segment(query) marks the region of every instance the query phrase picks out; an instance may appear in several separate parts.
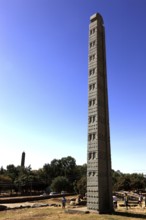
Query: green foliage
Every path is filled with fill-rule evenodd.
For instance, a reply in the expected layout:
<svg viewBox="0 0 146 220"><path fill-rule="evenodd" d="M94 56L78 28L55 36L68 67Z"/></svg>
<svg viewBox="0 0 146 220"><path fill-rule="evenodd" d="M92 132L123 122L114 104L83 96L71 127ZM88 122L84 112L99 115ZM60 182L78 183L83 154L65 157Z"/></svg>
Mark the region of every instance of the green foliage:
<svg viewBox="0 0 146 220"><path fill-rule="evenodd" d="M115 191L122 190L132 190L145 189L146 187L146 180L143 174L139 174L135 173L131 174L124 174L119 171L116 171L112 170L113 187L114 192Z"/></svg>
<svg viewBox="0 0 146 220"><path fill-rule="evenodd" d="M49 163L44 165L43 168L34 171L32 171L30 166L26 167L17 166L16 168L13 164L7 166L6 170L1 167L0 172L0 177L1 189L5 188L6 189L14 190L24 192L31 192L32 190L37 191L43 191L47 189L49 191L51 186L53 191L69 191L84 194L86 193L86 186L87 182L86 178L87 170L87 164L80 165L76 165L76 162L74 158L70 156L64 157L60 159L56 159L52 160L50 164ZM112 170L113 191L124 190L141 190L146 188L146 179L143 174L139 174L135 173L131 174L125 174L119 171Z"/></svg>
<svg viewBox="0 0 146 220"><path fill-rule="evenodd" d="M12 180L9 176L2 174L0 176L0 183L12 183Z"/></svg>
<svg viewBox="0 0 146 220"><path fill-rule="evenodd" d="M20 170L20 166L16 167L12 164L11 164L9 165L8 165L6 170L6 174L11 177L13 181L14 181L16 177L18 177Z"/></svg>
<svg viewBox="0 0 146 220"><path fill-rule="evenodd" d="M87 189L86 190L87 180L87 164L83 164L82 166L80 165L79 164L76 168L76 181L74 183L74 191L77 193L79 193L83 195L86 193Z"/></svg>
<svg viewBox="0 0 146 220"><path fill-rule="evenodd" d="M77 183L77 189L79 194L84 195L85 195L85 194L87 191L87 177L86 176L82 176L81 178Z"/></svg>
<svg viewBox="0 0 146 220"><path fill-rule="evenodd" d="M0 174L4 174L5 172L5 170L2 166L0 169Z"/></svg>
<svg viewBox="0 0 146 220"><path fill-rule="evenodd" d="M82 164L84 165L80 165L76 166L76 178L78 181L81 177L82 179L82 176L86 176L87 174L87 164Z"/></svg>
<svg viewBox="0 0 146 220"><path fill-rule="evenodd" d="M59 176L55 178L52 182L51 187L52 191L58 192L65 191L70 191L70 187L71 189L70 184L70 183L66 177L62 176Z"/></svg>
<svg viewBox="0 0 146 220"><path fill-rule="evenodd" d="M138 174L135 173L131 174L131 188L134 189L144 189L146 186L146 180L143 175L144 174Z"/></svg>
<svg viewBox="0 0 146 220"><path fill-rule="evenodd" d="M58 176L64 176L68 178L69 179L71 179L71 181L74 181L75 177L76 162L75 159L70 156L66 157L62 157L64 158L58 160L56 159L52 160L50 166L50 171L49 169L50 175L52 178L52 179Z"/></svg>

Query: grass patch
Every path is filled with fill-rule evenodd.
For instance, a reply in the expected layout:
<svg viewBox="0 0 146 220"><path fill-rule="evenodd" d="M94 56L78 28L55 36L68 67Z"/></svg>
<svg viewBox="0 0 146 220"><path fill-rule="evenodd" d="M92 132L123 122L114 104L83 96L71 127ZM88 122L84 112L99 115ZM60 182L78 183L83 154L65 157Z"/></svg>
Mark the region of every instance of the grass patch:
<svg viewBox="0 0 146 220"><path fill-rule="evenodd" d="M146 219L146 210L145 208L135 207L130 208L127 210L123 207L118 206L117 212L111 215L100 215L95 213L91 213L87 214L81 213L80 214L74 213L72 214L64 212L64 210L60 207L59 207L45 206L47 207L31 208L13 209L5 211L1 211L0 214L0 220L137 220ZM56 198L52 199L48 199L34 202L37 204L43 203L46 204L56 203L54 204L61 204L61 198ZM68 197L67 200L67 209L72 207L69 207L69 203L70 197ZM123 202L122 200L121 205Z"/></svg>
<svg viewBox="0 0 146 220"><path fill-rule="evenodd" d="M31 208L19 209L3 211L0 212L0 220L60 220L58 219L67 220L135 220L146 219L146 215L130 213L128 212L123 212L121 213L119 212L112 215L99 215L95 213L84 214L72 214L66 213L59 207L45 207L41 208Z"/></svg>

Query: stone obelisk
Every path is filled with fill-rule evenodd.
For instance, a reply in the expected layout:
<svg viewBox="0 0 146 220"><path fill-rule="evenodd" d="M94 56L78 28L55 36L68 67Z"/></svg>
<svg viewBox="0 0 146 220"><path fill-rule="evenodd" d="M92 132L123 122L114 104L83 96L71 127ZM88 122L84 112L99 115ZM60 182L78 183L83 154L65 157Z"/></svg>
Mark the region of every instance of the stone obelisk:
<svg viewBox="0 0 146 220"><path fill-rule="evenodd" d="M87 208L91 210L95 210L99 213L110 213L113 211L112 192L111 166L110 140L109 125L108 99L107 86L106 63L105 38L104 23L101 15L97 13L90 17L89 34L88 76L88 145L87 168Z"/></svg>
<svg viewBox="0 0 146 220"><path fill-rule="evenodd" d="M24 168L25 166L25 152L22 153L21 162L21 168Z"/></svg>

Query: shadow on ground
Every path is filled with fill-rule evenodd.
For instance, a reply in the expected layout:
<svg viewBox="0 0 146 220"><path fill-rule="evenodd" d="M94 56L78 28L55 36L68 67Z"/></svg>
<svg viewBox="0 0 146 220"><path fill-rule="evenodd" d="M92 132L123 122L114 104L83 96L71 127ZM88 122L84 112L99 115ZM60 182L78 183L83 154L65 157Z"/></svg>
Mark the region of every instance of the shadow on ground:
<svg viewBox="0 0 146 220"><path fill-rule="evenodd" d="M146 219L146 215L141 213L133 213L125 212L121 212L115 211L114 214L115 215L127 217L131 217L136 218Z"/></svg>

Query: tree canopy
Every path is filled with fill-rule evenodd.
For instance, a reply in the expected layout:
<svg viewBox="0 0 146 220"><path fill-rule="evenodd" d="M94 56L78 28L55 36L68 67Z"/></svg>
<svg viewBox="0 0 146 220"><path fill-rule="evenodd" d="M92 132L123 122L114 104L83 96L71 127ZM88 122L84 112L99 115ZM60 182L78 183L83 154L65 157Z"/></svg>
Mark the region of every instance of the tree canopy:
<svg viewBox="0 0 146 220"><path fill-rule="evenodd" d="M16 166L16 167L12 164L8 165L5 170L2 166L0 169L0 192L8 189L12 192L13 191L26 194L28 193L37 192L39 193L44 191L49 192L51 190L59 192L62 191L74 192L76 193L85 194L87 185L87 164L79 165L76 164L76 160L73 157L69 156L68 157L64 157L60 159L53 159L50 163L44 164L44 166L37 170L32 170L30 166L26 167ZM144 190L146 187L146 179L144 175L135 173L131 174L124 174L118 170L116 171L112 170L112 179L113 191L126 190Z"/></svg>

